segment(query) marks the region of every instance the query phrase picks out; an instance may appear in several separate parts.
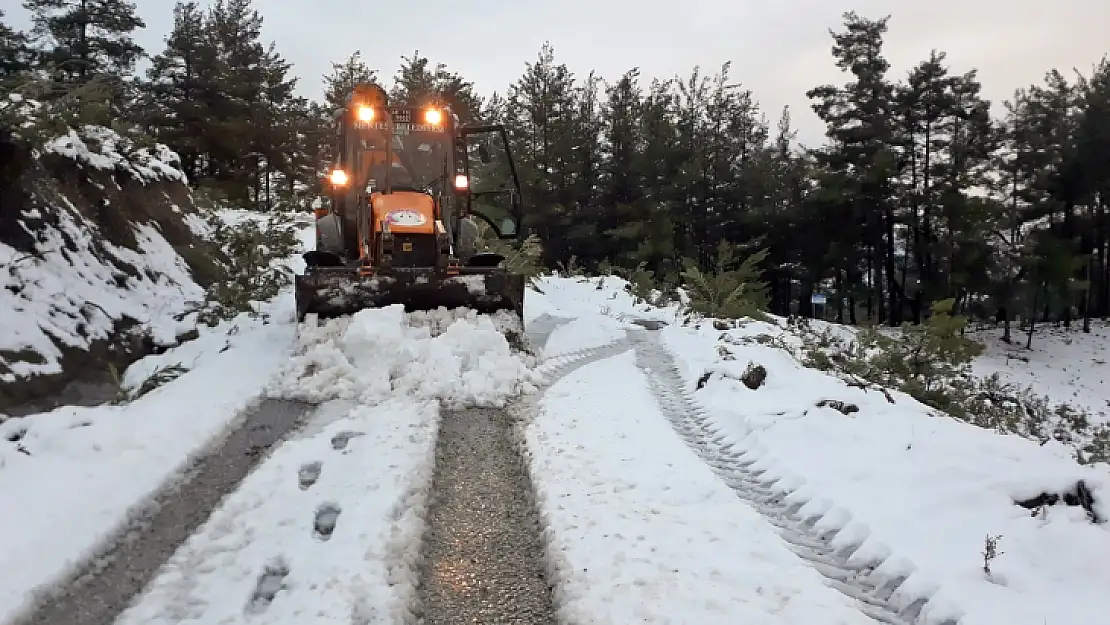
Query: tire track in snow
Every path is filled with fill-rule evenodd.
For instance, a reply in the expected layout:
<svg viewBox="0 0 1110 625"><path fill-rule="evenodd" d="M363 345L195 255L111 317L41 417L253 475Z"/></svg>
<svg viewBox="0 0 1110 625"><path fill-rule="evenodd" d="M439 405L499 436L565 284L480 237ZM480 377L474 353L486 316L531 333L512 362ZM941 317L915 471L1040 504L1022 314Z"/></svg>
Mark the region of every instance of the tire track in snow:
<svg viewBox="0 0 1110 625"><path fill-rule="evenodd" d="M923 612L931 596L908 596L900 590L907 577L886 575L876 570L891 557L855 560L851 557L861 547L865 536L856 536L852 541L834 540L847 521L821 524L824 513L801 513L808 502L793 496L791 491L776 484L783 478L768 478L757 464L762 459L749 450L736 450L717 429L708 413L686 388L677 365L656 334L638 330L632 340L636 351L637 365L648 372L649 384L664 414L676 431L702 460L742 499L773 525L792 551L823 575L830 585L856 601L861 612L881 623L892 625L921 625L927 622ZM938 625L958 625L958 621L946 620Z"/></svg>
<svg viewBox="0 0 1110 625"><path fill-rule="evenodd" d="M147 510L133 518L118 535L112 537L99 555L81 564L76 575L43 597L30 613L17 618L9 625L112 625L133 598L140 593L181 545L204 523L221 500L234 490L271 449L300 424L312 408L300 402L267 399L246 412L231 432L204 451L180 480L168 485L154 495Z"/></svg>
<svg viewBox="0 0 1110 625"><path fill-rule="evenodd" d="M579 367L630 349L626 339L603 346L581 350L545 361L536 369L544 379L539 391L510 403L505 409L475 408L444 412L436 439L436 460L421 551L421 572L413 611L420 623L440 625L451 623L526 623L539 625L556 623L557 606L552 590L559 573L547 554L550 544L533 484L523 429L544 390ZM540 347L554 329L570 320L545 315L532 322L528 335L530 344Z"/></svg>

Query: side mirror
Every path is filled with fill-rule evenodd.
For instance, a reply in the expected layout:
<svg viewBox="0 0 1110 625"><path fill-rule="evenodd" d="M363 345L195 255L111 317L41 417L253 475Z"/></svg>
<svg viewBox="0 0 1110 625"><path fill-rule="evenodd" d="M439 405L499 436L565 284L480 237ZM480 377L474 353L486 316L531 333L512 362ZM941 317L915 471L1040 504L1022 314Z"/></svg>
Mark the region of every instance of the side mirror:
<svg viewBox="0 0 1110 625"><path fill-rule="evenodd" d="M490 152L485 144L479 144L478 149L479 160L484 164L489 164L492 160Z"/></svg>
<svg viewBox="0 0 1110 625"><path fill-rule="evenodd" d="M511 236L515 236L516 232L516 225L515 221L511 218L507 218L502 221L500 227L501 235L506 237Z"/></svg>

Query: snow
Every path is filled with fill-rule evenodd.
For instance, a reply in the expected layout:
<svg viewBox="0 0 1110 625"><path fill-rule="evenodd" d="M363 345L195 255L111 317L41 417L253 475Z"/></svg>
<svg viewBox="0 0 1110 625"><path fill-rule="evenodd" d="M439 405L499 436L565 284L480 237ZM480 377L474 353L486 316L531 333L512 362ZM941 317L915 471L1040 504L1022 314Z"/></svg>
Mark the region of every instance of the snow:
<svg viewBox="0 0 1110 625"><path fill-rule="evenodd" d="M1095 512L1103 519L1110 518L1110 473L1105 465L1078 466L1065 446L1000 435L932 412L903 394L892 391L893 405L881 393L854 388L815 370L803 368L786 351L738 339L776 330L768 324L753 323L727 333L734 340L721 342L719 332L703 325L698 333L674 327L662 331L667 345L681 360L690 390L710 411L721 436L781 480L775 485L835 529L845 544L863 543L855 558L883 560L883 573L910 575L902 590L909 599L932 596L926 610L927 624L959 616L963 625L1098 623L1110 604L1104 590L1110 585L1110 573L1103 564L1110 547L1110 535L1104 525L1091 523L1083 509L1061 505L1044 507L1036 516L1014 503L1045 493L1066 493L1082 479L1096 498ZM737 380L751 361L768 370L766 385L753 392ZM1000 554L985 574L982 554L987 536L999 536ZM859 408L846 415L830 407L816 407L823 400L839 400ZM713 373L701 390L693 390L704 372ZM723 348L731 360L721 361L718 349Z"/></svg>
<svg viewBox="0 0 1110 625"><path fill-rule="evenodd" d="M48 141L42 149L43 153L61 155L84 165L103 170L123 171L145 184L161 180L186 182L186 176L180 168L180 158L165 145L157 144L153 149L137 148L132 141L123 137L112 129L88 125L79 130L69 129L67 133Z"/></svg>
<svg viewBox="0 0 1110 625"><path fill-rule="evenodd" d="M973 333L969 336L987 348L976 360L973 367L976 374L982 376L997 374L1004 381L1022 387L1031 387L1034 392L1058 403L1067 403L1084 409L1104 423L1110 423L1110 332L1110 325L1103 321L1092 320L1090 335L1081 331L1082 321L1075 322L1070 330L1044 324L1036 329L1030 351L1024 348L1026 335L1015 328L1012 335L1013 343L1008 344L1001 341L1002 329L994 329Z"/></svg>
<svg viewBox="0 0 1110 625"><path fill-rule="evenodd" d="M157 625L186 621L230 625L258 621L275 625L311 623L396 623L406 614L415 583L413 549L423 528L423 501L431 474L437 411L433 403L394 399L376 405L351 407L340 401L320 407L317 418L331 423L279 447L177 552L136 604L119 618L116 625ZM270 604L252 601L261 574L268 568L285 568L281 589ZM325 540L314 531L314 514L324 506L334 506L339 512L332 535ZM301 486L301 477L318 471L318 479L307 488ZM340 451L332 441L352 437Z"/></svg>
<svg viewBox="0 0 1110 625"><path fill-rule="evenodd" d="M438 399L448 406L503 406L509 397L533 391L540 378L531 370L528 356L514 352L492 318L472 311L449 311L443 308L425 313L405 313L403 305L397 304L385 308L362 310L349 317L332 319L323 324L315 324L306 318L294 355L276 382L275 396L317 402L333 399L351 399L366 404L379 402L396 395L403 395L415 400Z"/></svg>
<svg viewBox="0 0 1110 625"><path fill-rule="evenodd" d="M191 458L225 430L235 417L262 396L292 349L296 335L291 288L259 309L279 322L268 324L244 315L213 328L199 327L199 338L132 364L123 374L122 389L132 393L157 372L183 367L185 374L128 404L93 407L63 407L47 413L0 421L0 510L19 510L19 514L0 515L0 623L24 609L36 589L64 577L157 492L191 464ZM131 290L86 289L63 276L109 270L106 265L92 265L97 258L89 254L67 268L44 263L33 273L42 289L90 299L109 312L149 310L145 318L155 329L185 297L168 279L131 282ZM153 275L185 268L153 227L137 226L136 235L147 256L114 248L123 260L149 268ZM65 317L61 298L49 304L31 300L40 306L19 316L5 316L5 324L38 321L40 331L52 330L79 344L80 337L69 326L53 327L46 322ZM91 245L91 234L70 223L66 232L83 246ZM303 244L311 245L312 230L299 232ZM288 261L295 267L300 258Z"/></svg>
<svg viewBox="0 0 1110 625"><path fill-rule="evenodd" d="M585 366L554 385L540 402L541 412L527 430L527 443L533 454L531 468L549 538L548 550L560 578L557 599L564 622L599 623L798 624L860 624L873 622L851 607L846 598L823 584L817 572L803 565L755 512L741 503L698 457L694 456L667 425L629 351L621 355Z"/></svg>
<svg viewBox="0 0 1110 625"><path fill-rule="evenodd" d="M0 423L0 509L12 512L0 515L0 623L20 611L36 587L53 582L95 551L105 536L115 531L129 514L188 466L190 457L226 428L230 421L259 395L288 351L295 331L292 324L263 325L245 320L204 333L200 338L159 356L149 357L129 368L126 381L134 385L156 368L179 363L192 370L131 404L85 408L69 407ZM20 436L18 443L2 442Z"/></svg>
<svg viewBox="0 0 1110 625"><path fill-rule="evenodd" d="M35 255L26 254L0 242L0 307L5 322L0 334L0 384L31 376L60 373L61 351L57 343L73 348L86 349L95 341L109 337L118 322L128 317L151 329L157 344L168 345L191 326L175 319L190 302L203 297L203 290L194 282L187 266L153 224L135 224L136 250L113 246L98 235L96 226L63 196L59 196L64 205L56 207L57 224L26 221L43 218L35 211L26 211L18 224L36 238ZM43 152L60 155L90 167L128 173L144 184L160 180L185 182L178 156L160 143L152 149L138 149L111 129L87 125L78 133L75 129L46 143Z"/></svg>
<svg viewBox="0 0 1110 625"><path fill-rule="evenodd" d="M282 445L176 554L121 625L176 622L183 618L231 624L245 622L255 613L247 609L259 575L273 561L288 569L283 590L264 610L267 623L338 622L401 622L417 582L413 567L423 525L423 503L430 484L439 407L469 405L503 406L510 397L534 391L538 377L526 355L512 352L498 325L506 320L465 311L406 312L399 304L321 323L306 319L290 358L270 384L269 396L321 403L314 435ZM314 507L331 502L341 510L335 532L326 543L313 537L311 519ZM321 477L306 494L297 484L299 471L313 462L321 462ZM356 432L343 453L330 448L333 437L342 432Z"/></svg>
<svg viewBox="0 0 1110 625"><path fill-rule="evenodd" d="M543 355L547 358L555 358L583 350L603 346L623 338L628 325L602 315L591 315L575 318L554 329L543 347Z"/></svg>
<svg viewBox="0 0 1110 625"><path fill-rule="evenodd" d="M679 312L677 306L658 308L636 300L628 290L629 282L616 276L563 278L555 275L548 275L535 280L537 290L529 291L526 304L525 317L529 321L544 313L558 317L573 318L602 316L624 322L640 320L655 320L671 323L676 321Z"/></svg>
<svg viewBox="0 0 1110 625"><path fill-rule="evenodd" d="M746 321L724 332L707 321L685 326L677 305L662 309L637 302L622 279L539 277L525 296L528 326L555 326L535 356L511 350L503 334L508 319L447 310L407 314L398 305L323 322L310 317L298 334L289 314L275 314L271 325L242 319L129 369L125 381L133 388L158 368L181 362L190 372L128 406L61 410L0 424L0 435L20 439L0 446L0 509L21 511L0 519L0 607L14 611L31 591L85 554L257 396L303 400L320 404L303 431L275 449L174 556L120 624L400 622L411 598L440 407L471 405L536 407L521 425L543 523L558 605L565 619L581 623L751 623L773 625L873 622L794 548L762 508L741 497L715 463L694 453L667 416L680 408L660 400L664 374L636 360L647 344L674 357L687 399L704 412L711 436L761 473L761 487L780 494L819 530L833 532L832 547L852 547L851 565L875 565L871 578L907 578L889 601L899 607L925 599L920 625L937 625L958 617L961 625L1095 625L1110 610L1107 524L1092 522L1084 509L1059 503L1031 511L1014 502L1087 486L1099 519L1110 519L1110 473L1106 464L1078 465L1067 446L986 431L932 411L901 392L856 389L828 374L801 366L791 350L801 339L784 324ZM975 366L1039 384L1044 392L1093 407L1106 400L1094 375L1074 380L1072 368L1099 366L1106 329L1101 325L1090 338L1038 336L1028 363L1009 364L994 347ZM334 532L326 539L313 533L314 515L328 503L340 510ZM251 601L267 567L286 572L261 584L280 590L269 604ZM766 383L754 391L738 380L752 362L767 368ZM997 536L999 553L983 571L986 537ZM268 305L270 310L291 310L290 292ZM645 330L648 320L669 325L658 331ZM302 484L318 462L319 478Z"/></svg>
<svg viewBox="0 0 1110 625"><path fill-rule="evenodd" d="M70 347L86 349L95 341L109 338L116 323L127 316L151 329L158 344L173 344L177 335L191 328L188 323L174 319L190 302L203 298L203 290L194 281L187 266L153 225L134 225L138 250L131 250L113 245L95 235L95 226L70 205L70 210L58 210L59 228L43 225L36 227L38 259L0 243L0 266L8 270L0 273L0 310L4 310L4 327L0 334L0 353L32 351L40 357L0 357L0 383L31 375L59 373L62 353L54 340ZM125 262L138 270L136 275L128 275L121 267ZM97 251L99 246L108 256Z"/></svg>

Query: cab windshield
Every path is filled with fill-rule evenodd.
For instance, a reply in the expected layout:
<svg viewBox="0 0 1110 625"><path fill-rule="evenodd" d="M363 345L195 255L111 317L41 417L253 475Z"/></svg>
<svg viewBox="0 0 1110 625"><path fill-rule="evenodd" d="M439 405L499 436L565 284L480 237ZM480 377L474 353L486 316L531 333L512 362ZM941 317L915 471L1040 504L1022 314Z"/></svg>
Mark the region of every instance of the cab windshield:
<svg viewBox="0 0 1110 625"><path fill-rule="evenodd" d="M367 186L371 192L385 188L387 171L391 187L405 187L433 191L447 180L451 152L448 132L436 132L412 131L408 124L397 124L392 137L392 165L387 168L386 131L378 128L363 130L362 145L364 163L369 163Z"/></svg>

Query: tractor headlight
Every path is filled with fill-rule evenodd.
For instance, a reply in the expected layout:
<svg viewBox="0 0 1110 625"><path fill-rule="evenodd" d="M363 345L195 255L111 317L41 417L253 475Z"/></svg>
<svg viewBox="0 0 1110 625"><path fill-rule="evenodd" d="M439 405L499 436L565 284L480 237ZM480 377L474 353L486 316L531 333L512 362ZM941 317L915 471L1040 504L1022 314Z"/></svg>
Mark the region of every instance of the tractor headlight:
<svg viewBox="0 0 1110 625"><path fill-rule="evenodd" d="M425 122L431 125L439 125L443 119L443 113L437 109L428 109L425 113L424 118Z"/></svg>
<svg viewBox="0 0 1110 625"><path fill-rule="evenodd" d="M348 177L344 170L340 169L336 169L331 172L330 176L330 180L333 185L338 186L345 186L348 182Z"/></svg>
<svg viewBox="0 0 1110 625"><path fill-rule="evenodd" d="M373 107L363 105L358 107L356 111L357 118L359 121L368 122L372 121L375 115Z"/></svg>
<svg viewBox="0 0 1110 625"><path fill-rule="evenodd" d="M467 190L469 182L467 176L463 174L455 175L454 184L455 189L460 190Z"/></svg>

